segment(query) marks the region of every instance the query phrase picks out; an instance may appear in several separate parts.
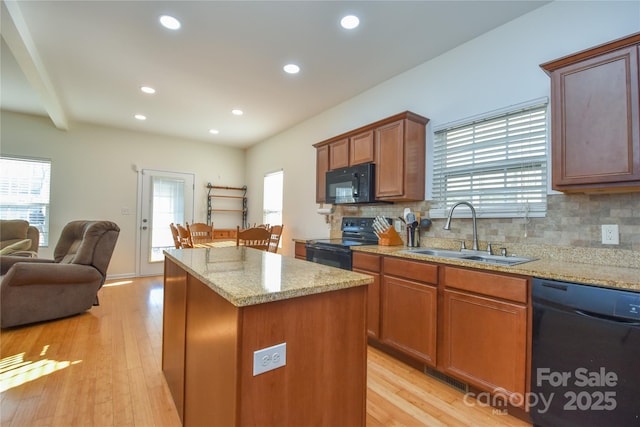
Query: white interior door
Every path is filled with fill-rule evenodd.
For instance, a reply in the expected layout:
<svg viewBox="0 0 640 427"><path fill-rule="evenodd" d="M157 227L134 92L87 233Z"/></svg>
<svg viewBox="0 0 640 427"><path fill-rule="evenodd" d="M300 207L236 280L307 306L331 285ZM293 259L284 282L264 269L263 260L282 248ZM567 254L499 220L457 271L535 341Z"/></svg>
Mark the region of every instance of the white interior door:
<svg viewBox="0 0 640 427"><path fill-rule="evenodd" d="M140 197L139 234L139 275L163 275L163 265L164 259L163 250L174 247L173 238L169 227L170 223L185 225L185 222L193 222L194 190L194 175L191 174L143 169L141 173Z"/></svg>

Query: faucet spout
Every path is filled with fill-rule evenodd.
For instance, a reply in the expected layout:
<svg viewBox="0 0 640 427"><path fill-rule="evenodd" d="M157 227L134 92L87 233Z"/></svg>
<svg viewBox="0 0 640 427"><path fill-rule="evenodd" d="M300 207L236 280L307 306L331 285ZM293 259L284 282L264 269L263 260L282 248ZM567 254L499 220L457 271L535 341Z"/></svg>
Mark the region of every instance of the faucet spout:
<svg viewBox="0 0 640 427"><path fill-rule="evenodd" d="M456 207L460 205L465 205L469 207L471 211L472 215L473 233L473 250L479 250L478 244L477 233L477 228L476 211L474 207L470 202L462 201L457 203L452 206L450 211L445 225L443 228L446 230L450 230L450 226L452 218L452 215Z"/></svg>

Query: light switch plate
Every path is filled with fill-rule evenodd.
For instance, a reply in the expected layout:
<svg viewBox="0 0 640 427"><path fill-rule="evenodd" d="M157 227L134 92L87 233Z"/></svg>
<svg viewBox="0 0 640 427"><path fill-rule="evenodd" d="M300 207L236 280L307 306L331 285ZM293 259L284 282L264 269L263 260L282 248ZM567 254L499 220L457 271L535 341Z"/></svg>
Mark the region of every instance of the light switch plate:
<svg viewBox="0 0 640 427"><path fill-rule="evenodd" d="M255 351L254 350L253 365L253 377L263 373L286 365L286 343L283 343Z"/></svg>

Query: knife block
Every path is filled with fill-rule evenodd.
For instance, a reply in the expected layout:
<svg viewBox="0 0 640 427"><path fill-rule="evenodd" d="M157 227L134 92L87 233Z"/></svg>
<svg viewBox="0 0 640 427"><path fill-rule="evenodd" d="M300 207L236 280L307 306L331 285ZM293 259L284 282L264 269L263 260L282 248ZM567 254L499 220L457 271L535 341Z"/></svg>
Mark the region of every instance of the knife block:
<svg viewBox="0 0 640 427"><path fill-rule="evenodd" d="M393 227L389 227L386 231L378 234L379 240L378 245L388 246L403 245L404 243L401 238Z"/></svg>

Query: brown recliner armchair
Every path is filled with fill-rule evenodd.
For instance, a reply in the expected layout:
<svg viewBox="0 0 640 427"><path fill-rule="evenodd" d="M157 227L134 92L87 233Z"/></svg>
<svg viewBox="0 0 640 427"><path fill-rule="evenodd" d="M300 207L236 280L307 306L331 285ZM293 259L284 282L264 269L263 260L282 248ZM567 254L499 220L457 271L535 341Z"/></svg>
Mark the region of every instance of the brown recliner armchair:
<svg viewBox="0 0 640 427"><path fill-rule="evenodd" d="M66 225L56 246L53 260L12 256L0 256L0 263L0 327L3 328L69 316L83 312L98 304L97 293L105 281L106 273L120 230L115 223L107 221L73 221Z"/></svg>
<svg viewBox="0 0 640 427"><path fill-rule="evenodd" d="M28 221L24 220L0 220L0 253L11 249L10 253L19 253L22 255L34 255L38 252L40 233L38 229L34 226L30 225ZM30 243L24 241L30 239Z"/></svg>

